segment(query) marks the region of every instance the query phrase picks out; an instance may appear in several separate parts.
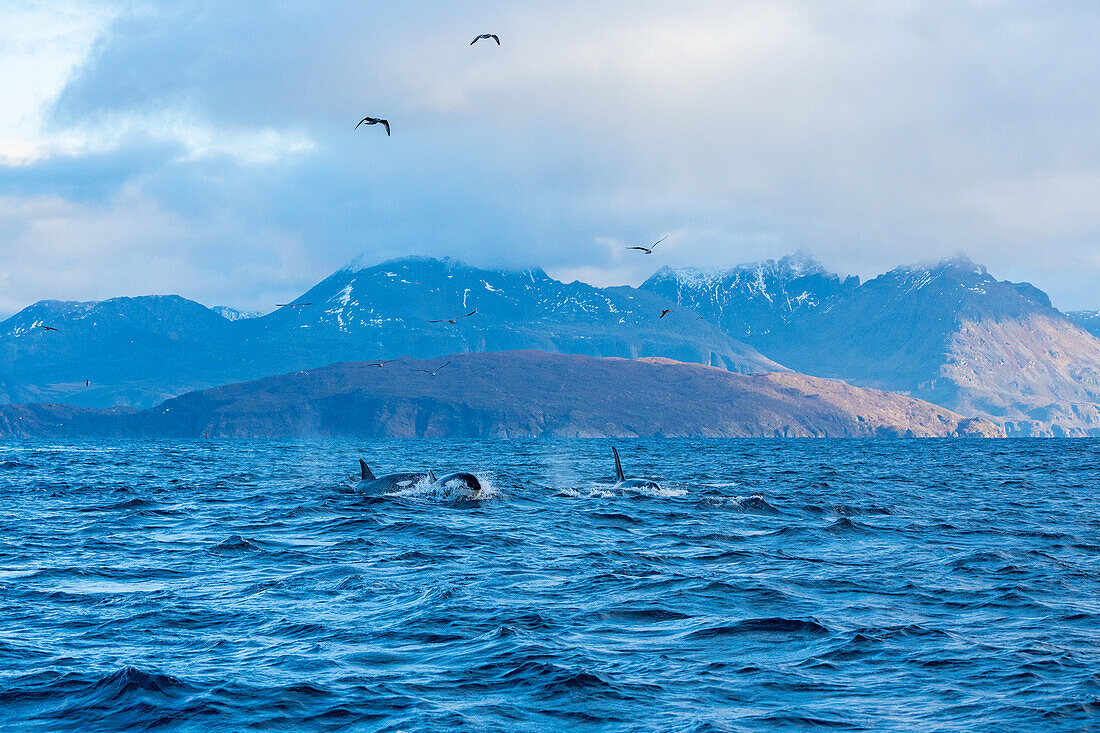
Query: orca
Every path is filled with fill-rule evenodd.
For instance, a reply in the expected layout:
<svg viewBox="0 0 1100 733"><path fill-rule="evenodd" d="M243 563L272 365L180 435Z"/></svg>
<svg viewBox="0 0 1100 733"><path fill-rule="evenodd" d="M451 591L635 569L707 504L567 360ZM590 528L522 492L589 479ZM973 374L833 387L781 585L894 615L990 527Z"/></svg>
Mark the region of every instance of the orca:
<svg viewBox="0 0 1100 733"><path fill-rule="evenodd" d="M480 498L482 487L477 477L471 473L463 472L457 472L443 476L443 477L433 481L433 486L437 488L443 489L450 486L455 487L459 485L473 492L473 498Z"/></svg>
<svg viewBox="0 0 1100 733"><path fill-rule="evenodd" d="M638 478L627 479L624 474L621 464L619 455L616 448L612 445L612 450L614 455L617 481L613 487L615 489L654 489L658 490L661 488L657 482L650 479Z"/></svg>
<svg viewBox="0 0 1100 733"><path fill-rule="evenodd" d="M425 481L436 483L436 477L432 471L422 472L397 473L376 477L364 460L360 459L361 478L356 491L376 495L409 488Z"/></svg>

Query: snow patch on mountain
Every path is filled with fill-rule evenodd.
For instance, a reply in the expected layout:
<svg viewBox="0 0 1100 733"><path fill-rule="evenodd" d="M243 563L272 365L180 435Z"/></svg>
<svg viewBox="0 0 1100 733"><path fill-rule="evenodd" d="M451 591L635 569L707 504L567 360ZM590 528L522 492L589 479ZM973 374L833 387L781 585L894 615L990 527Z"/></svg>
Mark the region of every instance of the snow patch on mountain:
<svg viewBox="0 0 1100 733"><path fill-rule="evenodd" d="M226 306L215 306L210 309L230 322L260 317L262 314L258 312L248 311L242 311L232 307Z"/></svg>

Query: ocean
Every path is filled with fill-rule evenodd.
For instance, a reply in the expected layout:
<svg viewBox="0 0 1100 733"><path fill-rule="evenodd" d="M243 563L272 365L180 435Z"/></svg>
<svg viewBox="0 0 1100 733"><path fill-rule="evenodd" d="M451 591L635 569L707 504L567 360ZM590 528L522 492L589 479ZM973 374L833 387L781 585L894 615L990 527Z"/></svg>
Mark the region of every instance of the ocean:
<svg viewBox="0 0 1100 733"><path fill-rule="evenodd" d="M7 730L719 731L831 728L841 730L1083 730L1100 726L1100 440L686 440L523 441L164 441L6 442L0 448L0 729ZM472 471L486 484L481 497L417 487L393 496L371 497L354 493L360 456L378 473L403 470ZM619 448L627 474L658 478L661 490L613 491L612 443Z"/></svg>

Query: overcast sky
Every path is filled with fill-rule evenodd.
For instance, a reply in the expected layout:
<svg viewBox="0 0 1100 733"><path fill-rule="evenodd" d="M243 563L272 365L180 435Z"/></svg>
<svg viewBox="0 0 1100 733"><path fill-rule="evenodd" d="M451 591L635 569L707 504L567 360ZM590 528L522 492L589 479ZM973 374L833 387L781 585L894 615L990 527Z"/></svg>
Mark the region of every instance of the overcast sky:
<svg viewBox="0 0 1100 733"><path fill-rule="evenodd" d="M1053 0L744 0L314 1L3 0L0 14L0 313L10 313L40 298L85 299L172 291L203 302L263 310L291 298L358 254L372 261L408 254L450 255L480 266L542 266L555 276L603 284L638 283L660 265L720 267L804 250L843 274L874 275L901 264L966 254L1001 278L1033 281L1066 310L1100 305L1100 3ZM624 251L624 244L646 243L671 235L651 258ZM393 137L379 127L352 128L366 114L390 119ZM502 46L468 42L482 31L500 34Z"/></svg>

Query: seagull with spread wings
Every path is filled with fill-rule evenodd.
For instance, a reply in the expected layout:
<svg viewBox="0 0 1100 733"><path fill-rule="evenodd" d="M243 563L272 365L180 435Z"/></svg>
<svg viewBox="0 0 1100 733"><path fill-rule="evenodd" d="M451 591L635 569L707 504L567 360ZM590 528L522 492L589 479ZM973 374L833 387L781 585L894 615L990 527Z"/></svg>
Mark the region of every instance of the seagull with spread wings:
<svg viewBox="0 0 1100 733"><path fill-rule="evenodd" d="M664 309L666 310L662 310L661 315L660 313L659 319L661 319L671 312L672 312L671 309Z"/></svg>
<svg viewBox="0 0 1100 733"><path fill-rule="evenodd" d="M368 125L374 125L379 124L383 125L386 130L388 136L390 136L390 125L388 120L379 118L365 117L357 124L355 129L364 124Z"/></svg>
<svg viewBox="0 0 1100 733"><path fill-rule="evenodd" d="M495 34L479 34L470 44L471 46L480 40L484 40L491 39L495 41L498 46L500 45L499 37Z"/></svg>
<svg viewBox="0 0 1100 733"><path fill-rule="evenodd" d="M312 304L309 302L295 302L288 304L275 304L280 308L291 308L292 310L301 307L309 306Z"/></svg>
<svg viewBox="0 0 1100 733"><path fill-rule="evenodd" d="M410 371L425 373L430 375L433 377L442 369L452 362L448 361L435 369L435 370L418 369L414 369Z"/></svg>
<svg viewBox="0 0 1100 733"><path fill-rule="evenodd" d="M47 332L50 331L59 331L59 329L49 326L42 324L36 324L35 327L40 328Z"/></svg>
<svg viewBox="0 0 1100 733"><path fill-rule="evenodd" d="M652 254L653 250L658 245L666 239L670 235L666 235L649 247L635 246L628 247L625 249L632 250L639 250L648 255Z"/></svg>
<svg viewBox="0 0 1100 733"><path fill-rule="evenodd" d="M374 367L383 368L385 364L391 363L397 360L384 360L382 361L365 363L364 366L370 367Z"/></svg>
<svg viewBox="0 0 1100 733"><path fill-rule="evenodd" d="M467 314L450 318L441 319L435 320L430 320L427 322L432 324L439 323L447 323L455 325L458 320L472 316L476 314L477 310L476 309Z"/></svg>

